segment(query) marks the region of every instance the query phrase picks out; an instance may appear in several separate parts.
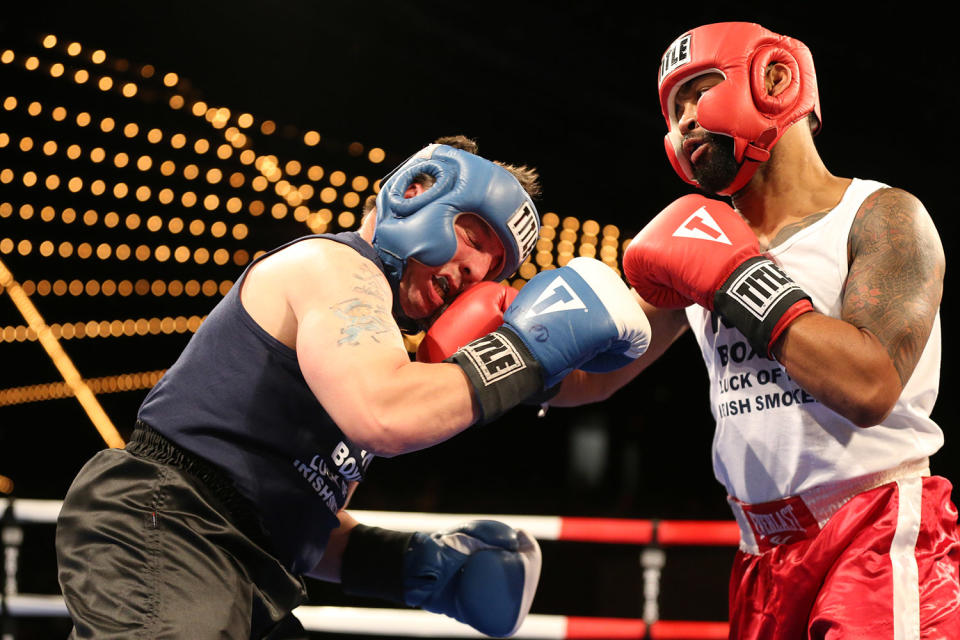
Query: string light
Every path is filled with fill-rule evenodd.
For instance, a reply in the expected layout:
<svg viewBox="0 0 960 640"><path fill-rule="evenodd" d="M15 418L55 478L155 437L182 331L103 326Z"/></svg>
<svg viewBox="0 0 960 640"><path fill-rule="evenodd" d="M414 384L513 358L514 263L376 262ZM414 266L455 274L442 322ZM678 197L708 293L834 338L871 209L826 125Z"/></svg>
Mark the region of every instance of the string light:
<svg viewBox="0 0 960 640"><path fill-rule="evenodd" d="M118 320L109 320L66 323L52 323L48 328L53 337L57 339L70 340L129 337L150 335L195 333L207 316L193 316L173 316ZM7 326L0 330L0 342L10 343L19 342L33 342L39 339L37 332L33 327L20 325L16 326Z"/></svg>
<svg viewBox="0 0 960 640"><path fill-rule="evenodd" d="M124 261L132 257L141 262L153 261L166 262L171 256L175 258L179 255L188 256L177 262L185 262L191 259L198 265L204 265L209 261L211 255L223 251L232 257L232 263L241 267L247 263L247 252L240 250L231 252L227 249L221 247L211 250L205 247L190 248L182 245L172 250L166 245L162 244L154 246L140 244L132 251L127 244L116 245L112 252L108 250L95 251L92 245L84 242L75 246L71 241L61 241L57 246L57 255L61 258L68 258L75 254L79 258L85 260L95 255L102 260L113 258ZM34 249L34 242L28 239L15 240L8 237L0 239L0 253L9 254L16 252L24 257L30 255ZM95 210L88 210L84 215L84 223L91 227L96 223L97 215ZM159 217L155 216L148 220L148 228L152 231L159 231L162 226ZM246 235L246 227L234 231L234 237ZM54 257L38 251L41 257ZM45 241L39 241L39 246L44 246Z"/></svg>
<svg viewBox="0 0 960 640"><path fill-rule="evenodd" d="M4 287L7 293L29 326L36 334L41 344L51 360L63 377L66 385L77 399L105 442L111 447L122 447L124 442L88 385L83 381L78 371L57 340L52 335L38 311L2 261L0 261L0 286Z"/></svg>
<svg viewBox="0 0 960 640"><path fill-rule="evenodd" d="M84 383L90 388L92 392L99 395L111 393L149 389L156 385L166 370L157 370L84 379ZM57 382L4 389L0 389L0 407L35 402L54 400L72 397L75 393L67 383Z"/></svg>
<svg viewBox="0 0 960 640"><path fill-rule="evenodd" d="M34 202L30 210L0 202L0 218L13 215L55 224L83 223L84 227L166 234L192 240L204 236L235 241L247 241L250 231L246 224L229 224L215 217L245 213L268 220L294 220L317 232L355 227L365 195L379 190L379 181L272 153L258 153L253 146L279 143L258 136L273 136L281 128L276 122L198 101L176 72L159 73L150 64L129 71L137 77L124 76L126 61L114 60L109 68L60 70L55 64L43 63L42 67L71 87L88 82L116 96L116 106L129 104L120 98L144 100L140 77L168 87L158 102L209 125L216 135L198 135L196 124L179 132L149 126L148 121L129 121L122 110L110 115L74 111L70 105L53 107L23 96L8 96L3 104L9 112L22 107L33 118L49 112L53 120L83 128L95 123L95 134L122 133L124 137L101 135L101 146L85 149L69 141L44 138L14 141L23 152L51 156L61 153L74 162L88 160L104 169L136 170L145 174L154 171L167 178L195 181L191 189L183 190L173 182L147 185L107 176L24 170L17 176L12 169L0 168L0 183L9 184L18 180L28 187L43 185L50 191L61 189L80 194L84 189L113 203L60 211ZM42 258L192 264L198 267L244 266L263 251L187 245L180 242L98 241L38 239L32 236L21 238L0 238L0 253L38 256ZM519 287L541 270L554 268L576 255L592 255L616 269L621 246L618 229L570 216L562 220L553 213L546 214L536 249L510 284ZM35 284L37 295L136 295L143 296L218 295L229 289L231 281L125 280L39 280ZM354 141L346 146L346 155L376 165L386 161L385 150ZM323 139L320 133L283 126L284 139L298 141L305 147L317 147ZM179 207L189 218L158 212L139 213L129 210L139 203ZM20 56L17 67L40 69L40 59ZM19 59L10 49L0 52L0 63L11 64ZM136 147L118 148L120 142L129 145L161 145L148 154ZM100 50L88 53L92 63L101 65L107 56ZM85 52L79 42L67 45L69 55L78 56ZM0 147L10 145L9 134L0 133ZM216 193L208 193L196 183L217 186ZM52 34L44 40L51 50L58 42ZM165 148L171 158L157 157Z"/></svg>

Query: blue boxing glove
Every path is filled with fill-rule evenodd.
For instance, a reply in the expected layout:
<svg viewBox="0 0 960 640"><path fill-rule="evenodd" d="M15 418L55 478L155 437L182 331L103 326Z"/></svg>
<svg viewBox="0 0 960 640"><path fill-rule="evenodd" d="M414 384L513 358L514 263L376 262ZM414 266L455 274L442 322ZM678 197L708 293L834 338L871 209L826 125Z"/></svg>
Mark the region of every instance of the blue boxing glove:
<svg viewBox="0 0 960 640"><path fill-rule="evenodd" d="M501 637L512 635L520 627L530 608L540 574L541 552L535 539L525 532L493 520L476 520L449 530L428 535L423 533L403 533L359 525L352 531L343 559L341 584L348 593L379 597L449 616L487 635Z"/></svg>
<svg viewBox="0 0 960 640"><path fill-rule="evenodd" d="M629 288L613 270L599 261L588 258L575 258L564 267L539 273L526 284L505 312L503 325L497 330L464 346L448 359L462 367L475 390L483 422L489 422L533 394L554 386L575 369L602 372L622 367L645 352L650 342L650 324Z"/></svg>
<svg viewBox="0 0 960 640"><path fill-rule="evenodd" d="M541 554L537 541L523 530L516 530L500 522L489 520L476 520L453 529L428 535L416 533L404 557L404 596L406 604L449 616L469 625L487 635L501 637L514 634L525 618L533 599L540 573Z"/></svg>

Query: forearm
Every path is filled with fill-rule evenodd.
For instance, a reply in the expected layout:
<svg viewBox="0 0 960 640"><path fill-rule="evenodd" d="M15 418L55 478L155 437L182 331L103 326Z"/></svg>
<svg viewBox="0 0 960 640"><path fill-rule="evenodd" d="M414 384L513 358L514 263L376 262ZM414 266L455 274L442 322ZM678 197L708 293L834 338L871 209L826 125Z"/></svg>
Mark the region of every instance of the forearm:
<svg viewBox="0 0 960 640"><path fill-rule="evenodd" d="M642 357L620 369L606 373L592 373L579 370L574 371L565 378L557 395L550 399L549 405L555 407L571 407L604 401L628 383L650 364Z"/></svg>
<svg viewBox="0 0 960 640"><path fill-rule="evenodd" d="M343 554L352 530L358 523L347 511L341 511L338 515L340 525L332 531L322 559L313 570L307 574L311 577L330 582L337 583L341 582L341 570Z"/></svg>
<svg viewBox="0 0 960 640"><path fill-rule="evenodd" d="M859 426L867 427L879 424L891 411L902 390L899 376L889 355L881 342L869 331L813 311L802 315L790 325L773 347L773 355L785 368L788 375L802 388L823 404Z"/></svg>
<svg viewBox="0 0 960 640"><path fill-rule="evenodd" d="M331 413L346 435L358 445L379 456L389 457L426 448L450 438L467 428L478 419L472 388L461 368L455 364L443 363L430 364L411 362L386 374L359 383L351 398L339 397L334 401L326 400L324 407L334 403Z"/></svg>
<svg viewBox="0 0 960 640"><path fill-rule="evenodd" d="M559 407L569 407L598 402L606 400L652 364L688 329L685 313L683 309L658 309L646 303L637 296L637 300L650 322L651 328L651 340L648 350L633 362L620 369L606 373L590 373L579 370L573 372L565 378L558 394L550 400L549 405Z"/></svg>

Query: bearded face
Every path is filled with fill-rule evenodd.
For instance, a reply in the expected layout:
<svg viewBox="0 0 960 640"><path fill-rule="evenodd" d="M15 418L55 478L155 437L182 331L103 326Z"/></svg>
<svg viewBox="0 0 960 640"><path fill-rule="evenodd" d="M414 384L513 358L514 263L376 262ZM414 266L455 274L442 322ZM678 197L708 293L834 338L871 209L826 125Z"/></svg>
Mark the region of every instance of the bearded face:
<svg viewBox="0 0 960 640"><path fill-rule="evenodd" d="M738 173L740 166L736 161L734 155L734 139L728 136L710 132L700 133L700 144L697 150L695 161L691 161L692 173L700 188L708 193L717 194L730 185Z"/></svg>

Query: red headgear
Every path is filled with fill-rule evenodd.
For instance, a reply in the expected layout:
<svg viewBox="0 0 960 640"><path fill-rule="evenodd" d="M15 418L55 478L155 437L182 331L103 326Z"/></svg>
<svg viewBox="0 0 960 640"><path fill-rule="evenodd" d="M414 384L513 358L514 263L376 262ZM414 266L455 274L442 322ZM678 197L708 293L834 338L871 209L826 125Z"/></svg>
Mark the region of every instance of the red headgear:
<svg viewBox="0 0 960 640"><path fill-rule="evenodd" d="M731 185L720 193L727 195L736 192L750 180L760 163L769 159L769 151L791 125L813 112L821 120L815 71L810 50L800 41L771 32L757 24L732 22L706 25L687 32L671 44L662 58L659 75L659 94L661 106L669 131L665 138L665 147L669 160L680 177L691 184L696 185L689 162L681 152L682 134L679 130L674 101L680 86L694 77L713 72L720 72L726 79L702 95L697 105L697 122L705 130L733 137L735 158L741 167ZM789 87L777 96L769 96L765 88L765 71L768 65L779 62L787 65L793 74Z"/></svg>

